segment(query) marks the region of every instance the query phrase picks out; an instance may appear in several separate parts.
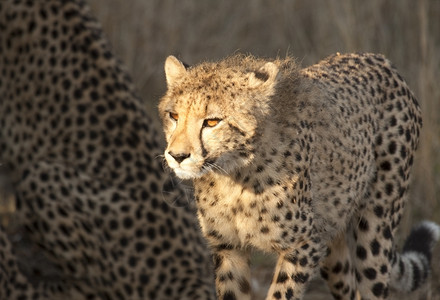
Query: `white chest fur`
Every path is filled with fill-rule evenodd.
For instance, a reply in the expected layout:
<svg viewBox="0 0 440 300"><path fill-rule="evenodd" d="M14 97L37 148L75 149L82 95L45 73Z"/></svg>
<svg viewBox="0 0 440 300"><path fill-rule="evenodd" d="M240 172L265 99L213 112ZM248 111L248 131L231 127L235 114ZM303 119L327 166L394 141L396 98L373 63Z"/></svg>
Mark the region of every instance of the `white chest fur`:
<svg viewBox="0 0 440 300"><path fill-rule="evenodd" d="M292 240L296 232L300 232L310 225L307 221L306 214L295 195L295 188L298 178L289 178L283 183L264 188L264 192L256 193L252 184L247 185L242 182L235 181L229 177L216 174L195 181L196 196L201 227L205 235L211 243L229 244L241 247L252 246L268 251L285 247L290 247L297 242L302 242Z"/></svg>

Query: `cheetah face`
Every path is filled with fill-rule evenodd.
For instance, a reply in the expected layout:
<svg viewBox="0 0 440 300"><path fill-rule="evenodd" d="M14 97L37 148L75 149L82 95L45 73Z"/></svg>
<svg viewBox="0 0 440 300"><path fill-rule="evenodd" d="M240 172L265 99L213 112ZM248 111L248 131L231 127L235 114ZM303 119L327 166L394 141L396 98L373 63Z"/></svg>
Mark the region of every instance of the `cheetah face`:
<svg viewBox="0 0 440 300"><path fill-rule="evenodd" d="M166 59L165 68L168 90L159 105L159 110L163 123L168 145L165 151L165 158L168 164L178 177L185 179L191 179L200 177L208 172L215 172L227 174L233 170L246 165L253 159L256 134L270 108L270 99L274 92L278 68L274 63L267 63L255 71L244 72L230 67L207 63L187 69L176 57L171 56Z"/></svg>

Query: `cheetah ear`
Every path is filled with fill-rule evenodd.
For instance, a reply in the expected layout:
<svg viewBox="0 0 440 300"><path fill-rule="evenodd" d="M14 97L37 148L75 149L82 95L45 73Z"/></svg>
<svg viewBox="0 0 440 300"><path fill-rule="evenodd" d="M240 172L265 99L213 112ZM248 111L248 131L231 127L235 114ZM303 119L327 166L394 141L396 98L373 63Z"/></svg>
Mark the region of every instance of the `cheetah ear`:
<svg viewBox="0 0 440 300"><path fill-rule="evenodd" d="M180 61L175 57L171 55L172 56L168 56L165 62L165 71L166 79L168 87L172 86L173 83L180 78L186 73L186 69L185 64Z"/></svg>
<svg viewBox="0 0 440 300"><path fill-rule="evenodd" d="M256 88L260 86L266 86L270 87L274 85L274 83L276 83L279 72L279 70L278 66L271 62L268 62L264 65L257 71L250 73L249 78L249 86L252 88Z"/></svg>

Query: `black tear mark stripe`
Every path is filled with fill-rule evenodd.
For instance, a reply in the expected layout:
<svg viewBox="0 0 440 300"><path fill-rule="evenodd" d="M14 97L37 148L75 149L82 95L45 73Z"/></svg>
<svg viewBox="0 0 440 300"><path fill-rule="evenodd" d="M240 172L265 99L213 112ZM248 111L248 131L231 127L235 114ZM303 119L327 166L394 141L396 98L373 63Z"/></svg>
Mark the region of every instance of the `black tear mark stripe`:
<svg viewBox="0 0 440 300"><path fill-rule="evenodd" d="M200 130L199 137L202 153L202 157L205 158L208 154L208 152L204 146L203 140L202 137L203 128Z"/></svg>

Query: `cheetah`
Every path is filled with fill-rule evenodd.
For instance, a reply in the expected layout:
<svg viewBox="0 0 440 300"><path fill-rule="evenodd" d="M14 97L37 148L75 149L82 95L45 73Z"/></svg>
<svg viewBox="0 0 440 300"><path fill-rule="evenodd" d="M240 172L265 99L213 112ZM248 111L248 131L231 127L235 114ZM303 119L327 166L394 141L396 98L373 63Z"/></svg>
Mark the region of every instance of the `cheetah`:
<svg viewBox="0 0 440 300"><path fill-rule="evenodd" d="M212 260L197 223L195 211L190 206L180 207L188 202L183 188L173 184L171 177L163 171L162 161L156 158L162 150L158 132L142 100L137 96L129 76L115 56L98 23L91 15L88 6L81 0L27 1L0 1L0 170L7 173L16 201L17 210L11 218L25 229L33 249L38 245L42 254L54 265L56 276L46 277L44 270L27 269L27 262L15 252L17 248L9 241L5 227L0 229L0 299L79 299L176 299L215 299L214 279L210 265Z"/></svg>
<svg viewBox="0 0 440 300"><path fill-rule="evenodd" d="M403 79L384 56L375 54L336 54L306 69L300 69L293 58L268 60L247 55L238 54L217 62L206 62L189 68L173 56L167 58L165 64L167 91L160 101L159 110L168 144L164 153L167 163L179 178L193 180L199 221L204 235L212 249L216 276L216 291L219 299L251 299L249 252L253 248L276 253L278 258L267 299L301 299L308 281L320 270L335 299L355 299L358 293L365 299L388 299L391 289L414 291L427 279L432 248L440 233L440 229L435 223L426 221L415 227L400 255L393 244L394 235L401 218L409 182L410 171L422 122L419 105Z"/></svg>

